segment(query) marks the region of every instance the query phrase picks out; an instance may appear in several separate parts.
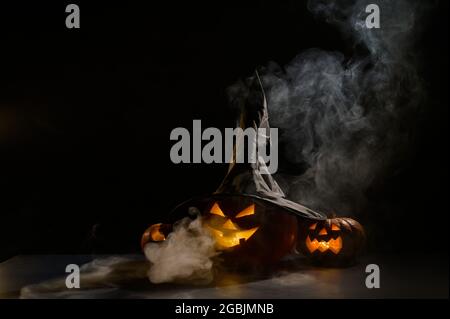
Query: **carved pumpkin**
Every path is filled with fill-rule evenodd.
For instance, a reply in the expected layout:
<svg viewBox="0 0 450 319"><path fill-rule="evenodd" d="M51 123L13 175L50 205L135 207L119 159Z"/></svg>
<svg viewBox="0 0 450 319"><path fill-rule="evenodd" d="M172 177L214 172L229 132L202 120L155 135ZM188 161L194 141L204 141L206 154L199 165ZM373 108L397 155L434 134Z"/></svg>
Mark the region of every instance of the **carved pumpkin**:
<svg viewBox="0 0 450 319"><path fill-rule="evenodd" d="M234 197L230 197L225 199L212 202L203 214L204 224L216 241L216 248L222 252L221 256L225 261L227 265L234 265L238 266L245 265L271 264L276 262L293 250L295 246L297 235L297 218L287 213L268 206L257 203L248 198Z"/></svg>
<svg viewBox="0 0 450 319"><path fill-rule="evenodd" d="M172 230L172 225L168 224L157 223L159 224L154 224L150 226L150 227L146 229L141 238L141 248L143 249L146 244L150 242L157 242L164 241L168 235Z"/></svg>
<svg viewBox="0 0 450 319"><path fill-rule="evenodd" d="M255 216L255 204L250 205L233 217L234 221L233 223L232 217L225 215L225 214L220 207L218 202L215 202L209 212L208 221L204 223L216 241L217 247L222 250L234 247L250 239L259 228L259 225L253 225L256 226L248 229L242 229L237 223L237 219L249 216Z"/></svg>
<svg viewBox="0 0 450 319"><path fill-rule="evenodd" d="M365 240L365 235L364 230L360 223L350 218L342 217L344 218L334 217L323 221L311 222L303 224L300 231L298 246L301 252L314 264L326 266L346 266L355 263L357 257L362 250Z"/></svg>
<svg viewBox="0 0 450 319"><path fill-rule="evenodd" d="M226 266L237 268L248 266L260 266L273 264L293 250L296 244L297 236L297 218L291 214L278 210L274 207L269 207L253 201L249 198L241 197L226 197L228 198L213 201L207 204L202 215L203 226L208 230L216 242L216 249L221 252L220 257ZM149 242L163 242L172 229L171 224L154 224L147 229L142 236L141 243L142 248Z"/></svg>

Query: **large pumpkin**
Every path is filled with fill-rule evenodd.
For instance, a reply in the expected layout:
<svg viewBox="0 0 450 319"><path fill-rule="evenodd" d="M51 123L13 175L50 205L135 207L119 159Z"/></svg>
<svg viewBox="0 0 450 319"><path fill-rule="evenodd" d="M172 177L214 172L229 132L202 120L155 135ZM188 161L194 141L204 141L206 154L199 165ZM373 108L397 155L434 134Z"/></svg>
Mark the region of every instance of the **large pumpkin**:
<svg viewBox="0 0 450 319"><path fill-rule="evenodd" d="M202 217L203 225L210 233L216 242L216 249L221 252L219 257L223 260L225 265L235 268L256 267L274 264L295 248L297 237L297 218L278 208L259 202L254 201L250 198L237 196L231 196L209 201L203 210ZM143 246L148 242L155 242L165 240L169 227L165 224L156 224L149 227L142 237L141 245Z"/></svg>
<svg viewBox="0 0 450 319"><path fill-rule="evenodd" d="M226 199L218 201L212 201L204 213L204 224L216 240L216 246L218 250L222 251L222 257L228 265L266 265L275 263L294 249L296 243L297 233L297 218L277 208L257 203L248 198L235 197L231 197Z"/></svg>
<svg viewBox="0 0 450 319"><path fill-rule="evenodd" d="M298 245L300 252L306 256L313 264L325 266L347 266L355 263L358 256L361 252L365 242L365 233L361 224L353 219L344 217L335 217L322 221L305 223L301 224L298 239Z"/></svg>

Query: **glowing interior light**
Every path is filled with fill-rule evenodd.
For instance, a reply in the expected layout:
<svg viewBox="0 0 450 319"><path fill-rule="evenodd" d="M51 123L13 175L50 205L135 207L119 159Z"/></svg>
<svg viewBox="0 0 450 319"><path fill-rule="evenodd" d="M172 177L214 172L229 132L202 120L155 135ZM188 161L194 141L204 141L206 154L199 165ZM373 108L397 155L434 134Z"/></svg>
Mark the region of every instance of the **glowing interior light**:
<svg viewBox="0 0 450 319"><path fill-rule="evenodd" d="M154 241L162 241L166 239L166 238L163 233L161 233L160 229L162 224L160 222L159 224L155 224L151 226L149 231L150 233L150 238Z"/></svg>
<svg viewBox="0 0 450 319"><path fill-rule="evenodd" d="M225 217L225 215L222 211L218 204L219 203L214 203L213 207L211 208L210 213L216 215L223 217Z"/></svg>
<svg viewBox="0 0 450 319"><path fill-rule="evenodd" d="M311 240L312 239L308 236L306 240L306 246L308 250L312 253L317 250L318 250L323 253L327 251L328 250L332 251L334 254L338 254L341 251L342 247L342 239L340 236L335 239L331 239L327 241L323 240L319 241L317 239Z"/></svg>
<svg viewBox="0 0 450 319"><path fill-rule="evenodd" d="M223 231L212 228L208 226L208 228L214 238L219 249L224 249L233 247L241 244L241 240L248 240L257 231L259 227L256 227L248 230L228 231Z"/></svg>
<svg viewBox="0 0 450 319"><path fill-rule="evenodd" d="M236 218L240 218L245 216L254 215L255 211L255 205L253 204L246 208L238 214L237 213Z"/></svg>

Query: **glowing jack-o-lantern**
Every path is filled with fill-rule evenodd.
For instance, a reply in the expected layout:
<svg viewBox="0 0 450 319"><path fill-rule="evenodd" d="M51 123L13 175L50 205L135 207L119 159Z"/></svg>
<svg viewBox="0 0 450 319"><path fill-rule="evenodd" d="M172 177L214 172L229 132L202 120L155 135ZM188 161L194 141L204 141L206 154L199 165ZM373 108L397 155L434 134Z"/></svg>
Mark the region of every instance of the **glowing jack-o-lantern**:
<svg viewBox="0 0 450 319"><path fill-rule="evenodd" d="M216 242L216 249L221 252L220 257L225 265L238 268L249 266L262 266L275 263L294 249L296 244L298 223L295 216L260 202L256 202L249 198L232 196L210 201L202 208L203 212L201 216L203 225L209 232ZM163 242L172 230L171 224L154 224L145 231L140 241L143 248L148 242Z"/></svg>
<svg viewBox="0 0 450 319"><path fill-rule="evenodd" d="M309 223L302 225L299 237L298 245L301 252L310 260L314 263L326 266L344 266L352 264L356 261L356 258L362 250L365 239L365 235L364 230L360 223L350 218L329 218L328 220Z"/></svg>
<svg viewBox="0 0 450 319"><path fill-rule="evenodd" d="M215 202L211 208L209 213L212 215L205 224L215 239L219 249L227 249L238 245L252 237L259 228L259 226L256 226L249 229L243 229L232 220L232 218L225 215L217 202ZM247 216L251 216L255 214L255 204L252 204L237 214L233 219L240 219Z"/></svg>
<svg viewBox="0 0 450 319"><path fill-rule="evenodd" d="M141 246L143 249L145 245L150 242L160 242L165 240L168 235L172 230L172 225L168 224L157 223L159 224L154 224L150 226L150 227L146 229L141 238Z"/></svg>
<svg viewBox="0 0 450 319"><path fill-rule="evenodd" d="M294 249L297 237L297 218L290 214L260 202L256 202L249 198L239 197L229 197L213 201L205 209L203 215L203 223L215 239L217 249L222 252L221 256L228 265L255 265L275 263Z"/></svg>

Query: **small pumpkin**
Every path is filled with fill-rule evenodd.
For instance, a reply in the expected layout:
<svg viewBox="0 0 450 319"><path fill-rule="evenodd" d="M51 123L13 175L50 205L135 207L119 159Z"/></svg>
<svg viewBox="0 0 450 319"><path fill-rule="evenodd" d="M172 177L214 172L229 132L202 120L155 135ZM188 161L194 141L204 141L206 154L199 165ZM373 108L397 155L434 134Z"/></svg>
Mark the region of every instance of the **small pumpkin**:
<svg viewBox="0 0 450 319"><path fill-rule="evenodd" d="M344 217L332 217L322 221L303 223L300 227L298 246L300 252L310 260L314 264L324 266L348 266L354 264L362 251L365 241L365 234L364 229L361 224L352 218Z"/></svg>
<svg viewBox="0 0 450 319"><path fill-rule="evenodd" d="M147 228L144 232L141 238L141 248L144 249L144 247L147 243L156 242L160 242L166 240L166 239L168 235L172 230L172 226L171 224L167 224L157 223L159 224L154 224Z"/></svg>

